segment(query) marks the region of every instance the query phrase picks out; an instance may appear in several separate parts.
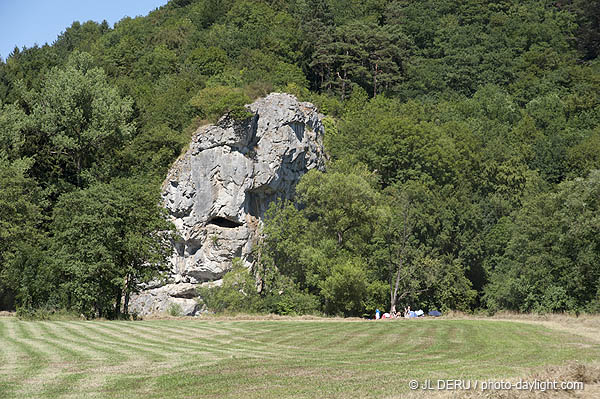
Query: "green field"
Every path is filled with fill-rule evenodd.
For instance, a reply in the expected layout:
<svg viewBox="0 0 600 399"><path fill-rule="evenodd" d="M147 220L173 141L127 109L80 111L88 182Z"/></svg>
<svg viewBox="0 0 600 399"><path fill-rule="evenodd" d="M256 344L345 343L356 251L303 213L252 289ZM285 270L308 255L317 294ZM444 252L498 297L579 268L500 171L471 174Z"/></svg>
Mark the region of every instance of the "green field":
<svg viewBox="0 0 600 399"><path fill-rule="evenodd" d="M368 397L398 397L408 391L407 382L411 379L525 377L532 371L548 365L560 365L571 361L593 362L600 357L600 345L589 338L532 324L498 321L464 320L405 320L389 322L329 320L257 320L253 321L215 320L83 321L21 321L11 317L0 318L0 398L193 398Z"/></svg>

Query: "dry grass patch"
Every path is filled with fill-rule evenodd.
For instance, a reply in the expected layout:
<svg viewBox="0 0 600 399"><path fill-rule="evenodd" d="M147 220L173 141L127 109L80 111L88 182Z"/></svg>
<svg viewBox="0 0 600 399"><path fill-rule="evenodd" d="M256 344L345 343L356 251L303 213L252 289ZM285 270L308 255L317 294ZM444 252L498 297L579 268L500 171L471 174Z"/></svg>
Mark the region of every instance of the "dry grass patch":
<svg viewBox="0 0 600 399"><path fill-rule="evenodd" d="M551 329L578 335L585 337L594 341L600 343L600 315L595 315L585 314L577 316L565 313L551 314L542 314L520 313L504 311L505 312L499 312L492 316L476 316L470 315L460 312L451 312L443 316L443 319L462 320L490 320L518 322L522 323L542 325Z"/></svg>

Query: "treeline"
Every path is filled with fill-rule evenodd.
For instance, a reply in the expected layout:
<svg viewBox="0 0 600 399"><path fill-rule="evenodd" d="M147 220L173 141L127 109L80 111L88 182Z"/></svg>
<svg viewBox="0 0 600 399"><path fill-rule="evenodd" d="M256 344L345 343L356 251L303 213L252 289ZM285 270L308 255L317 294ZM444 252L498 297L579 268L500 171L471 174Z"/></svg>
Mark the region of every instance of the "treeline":
<svg viewBox="0 0 600 399"><path fill-rule="evenodd" d="M119 317L136 285L165 271L169 230L157 205L160 181L197 126L228 111L243 118L242 103L277 89L316 103L327 116L326 146L331 158L327 173L311 172L299 184L295 204L274 204L267 219L255 270L260 292L239 288L255 282L235 268L221 289L202 293L212 308L286 313L325 312L329 314L360 315L397 304L441 309L597 312L600 308L600 174L600 63L600 1L301 0L292 1L174 0L145 17L125 18L112 27L105 22L73 23L52 45L14 51L0 65L0 296L3 307L68 309L89 316Z"/></svg>

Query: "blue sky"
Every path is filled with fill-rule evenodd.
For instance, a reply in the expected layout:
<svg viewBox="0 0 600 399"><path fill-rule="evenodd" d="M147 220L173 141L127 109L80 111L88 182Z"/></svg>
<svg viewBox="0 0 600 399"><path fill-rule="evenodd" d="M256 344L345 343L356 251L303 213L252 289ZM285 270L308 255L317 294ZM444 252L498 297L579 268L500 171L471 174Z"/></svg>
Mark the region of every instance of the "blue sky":
<svg viewBox="0 0 600 399"><path fill-rule="evenodd" d="M75 21L84 22L90 20L100 22L106 19L112 28L114 23L126 16L134 17L140 15L144 15L158 7L167 3L167 0L0 0L0 57L5 60L15 47L31 47L36 43L41 46L46 43L51 44L57 37L61 33Z"/></svg>

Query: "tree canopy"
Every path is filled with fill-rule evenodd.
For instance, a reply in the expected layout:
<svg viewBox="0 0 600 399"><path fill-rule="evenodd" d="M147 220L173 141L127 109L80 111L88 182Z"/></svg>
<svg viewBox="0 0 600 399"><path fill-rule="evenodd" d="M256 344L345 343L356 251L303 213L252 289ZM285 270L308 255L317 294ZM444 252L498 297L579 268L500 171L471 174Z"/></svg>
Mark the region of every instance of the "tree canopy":
<svg viewBox="0 0 600 399"><path fill-rule="evenodd" d="M0 303L3 308L65 307L89 316L117 317L135 283L158 276L164 268L164 224L158 204L159 184L198 126L225 114L245 118L244 103L273 91L287 91L315 104L327 115L325 141L329 159L326 173L311 171L300 182L294 202L274 204L267 218L253 273L260 291L251 297L252 309L282 313L324 312L329 314L362 315L379 308L412 304L431 309L550 311L598 311L600 287L596 216L600 162L600 33L597 1L489 0L299 0L286 2L269 0L174 0L143 17L125 18L111 26L105 22L74 22L50 45L14 50L0 66ZM240 307L240 288L251 283L237 267L212 302L221 308Z"/></svg>

